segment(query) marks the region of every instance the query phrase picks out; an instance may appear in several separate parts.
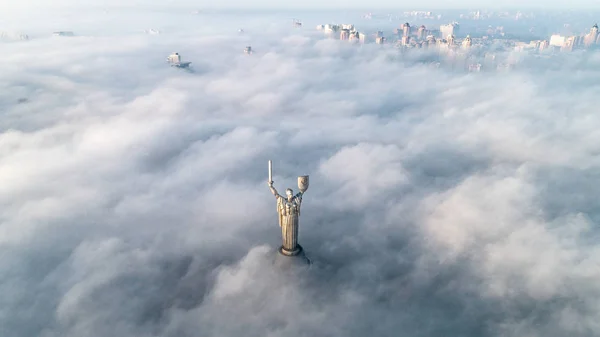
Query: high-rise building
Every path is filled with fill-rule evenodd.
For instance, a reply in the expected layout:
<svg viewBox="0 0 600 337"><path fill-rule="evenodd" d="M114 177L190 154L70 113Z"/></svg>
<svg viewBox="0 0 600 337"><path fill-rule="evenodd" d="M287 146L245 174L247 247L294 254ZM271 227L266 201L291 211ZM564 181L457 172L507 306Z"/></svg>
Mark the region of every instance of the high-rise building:
<svg viewBox="0 0 600 337"><path fill-rule="evenodd" d="M585 46L588 47L594 44L596 44L596 42L598 39L598 30L599 32L598 25L596 24L593 25L591 29L589 35L588 33L585 37Z"/></svg>
<svg viewBox="0 0 600 337"><path fill-rule="evenodd" d="M455 37L453 35L449 35L446 40L449 47L454 46L455 42Z"/></svg>
<svg viewBox="0 0 600 337"><path fill-rule="evenodd" d="M184 68L188 68L191 63L192 62L181 62L181 56L176 52L175 52L168 56L167 61L173 67Z"/></svg>
<svg viewBox="0 0 600 337"><path fill-rule="evenodd" d="M409 46L410 44L410 36L403 36L401 40L401 44L404 46Z"/></svg>
<svg viewBox="0 0 600 337"><path fill-rule="evenodd" d="M434 36L432 35L428 35L430 36L427 36L425 41L424 43L424 47L434 47L436 44L436 40Z"/></svg>
<svg viewBox="0 0 600 337"><path fill-rule="evenodd" d="M175 52L168 56L167 60L168 62L173 64L177 64L181 62L181 56L176 52Z"/></svg>
<svg viewBox="0 0 600 337"><path fill-rule="evenodd" d="M472 41L470 35L466 35L468 36L463 40L462 45L463 48L467 49L471 47L472 45Z"/></svg>
<svg viewBox="0 0 600 337"><path fill-rule="evenodd" d="M410 35L410 30L411 28L408 22L406 22L402 27L403 32L403 36L407 37L408 36Z"/></svg>
<svg viewBox="0 0 600 337"><path fill-rule="evenodd" d="M338 25L326 24L324 27L324 29L325 33L332 34L338 31L340 27Z"/></svg>
<svg viewBox="0 0 600 337"><path fill-rule="evenodd" d="M573 51L573 50L575 46L576 36L569 36L571 37L567 37L564 44L561 48L562 51Z"/></svg>
<svg viewBox="0 0 600 337"><path fill-rule="evenodd" d="M441 25L440 28L440 34L442 38L444 38L448 36L453 34L453 30L454 30L452 25Z"/></svg>
<svg viewBox="0 0 600 337"><path fill-rule="evenodd" d="M563 47L565 43L566 39L566 37L559 35L556 34L551 36L549 43L550 46L561 47Z"/></svg>
<svg viewBox="0 0 600 337"><path fill-rule="evenodd" d="M440 28L440 33L442 38L444 38L450 35L454 35L458 32L459 28L459 27L458 23L454 22L453 23L445 25L441 25Z"/></svg>
<svg viewBox="0 0 600 337"><path fill-rule="evenodd" d="M358 33L358 35L360 43L366 43L367 41L367 35L363 33Z"/></svg>
<svg viewBox="0 0 600 337"><path fill-rule="evenodd" d="M514 50L517 51L521 52L525 50L525 49L530 45L524 42L516 42L514 45Z"/></svg>
<svg viewBox="0 0 600 337"><path fill-rule="evenodd" d="M417 38L422 40L423 39L425 38L426 28L424 25L422 25L418 28L417 33Z"/></svg>
<svg viewBox="0 0 600 337"><path fill-rule="evenodd" d="M379 37L377 37L376 40L376 44L384 44L385 40L385 37L381 36Z"/></svg>
<svg viewBox="0 0 600 337"><path fill-rule="evenodd" d="M350 33L348 29L342 29L340 33L340 40L348 40L350 35Z"/></svg>

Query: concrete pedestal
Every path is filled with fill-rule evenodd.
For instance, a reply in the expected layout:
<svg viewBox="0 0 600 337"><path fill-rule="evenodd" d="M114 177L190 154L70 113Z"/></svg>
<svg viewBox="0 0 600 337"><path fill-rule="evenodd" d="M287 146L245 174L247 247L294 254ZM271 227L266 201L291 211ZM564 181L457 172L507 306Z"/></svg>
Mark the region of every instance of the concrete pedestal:
<svg viewBox="0 0 600 337"><path fill-rule="evenodd" d="M298 244L298 248L295 252L290 252L280 247L275 255L275 265L279 267L287 269L287 268L300 269L306 269L310 268L311 262L305 254L303 248Z"/></svg>

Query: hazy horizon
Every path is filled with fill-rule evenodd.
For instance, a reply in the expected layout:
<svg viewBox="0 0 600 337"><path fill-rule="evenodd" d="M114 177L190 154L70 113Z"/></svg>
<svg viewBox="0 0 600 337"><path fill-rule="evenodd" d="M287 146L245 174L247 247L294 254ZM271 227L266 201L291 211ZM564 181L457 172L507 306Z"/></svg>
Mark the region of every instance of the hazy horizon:
<svg viewBox="0 0 600 337"><path fill-rule="evenodd" d="M224 0L215 5L214 1L180 0L167 1L162 3L146 0L136 0L122 1L112 0L104 1L100 4L92 0L83 1L65 0L58 0L50 3L42 0L30 0L25 3L17 3L6 0L1 0L0 8L5 9L66 8L100 8L104 7L121 8L137 7L142 8L179 8L202 9L275 10L365 10L444 10L493 9L518 10L522 9L533 10L558 10L562 11L600 9L600 2L588 0L573 0L566 5L561 3L550 3L539 0L531 1L506 1L502 2L494 1L454 1L452 5L442 1L425 1L415 5L408 1L400 2L389 0L376 0L366 1L358 0L330 1L326 2L314 0L306 0L301 2L283 3L278 0L256 0L251 2L235 0Z"/></svg>

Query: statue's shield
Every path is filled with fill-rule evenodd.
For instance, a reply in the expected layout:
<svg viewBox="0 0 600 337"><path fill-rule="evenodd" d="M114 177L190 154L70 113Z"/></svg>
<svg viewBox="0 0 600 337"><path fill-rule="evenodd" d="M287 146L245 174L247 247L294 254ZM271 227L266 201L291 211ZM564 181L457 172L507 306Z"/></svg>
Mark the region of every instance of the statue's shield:
<svg viewBox="0 0 600 337"><path fill-rule="evenodd" d="M303 193L308 189L309 185L309 176L307 175L303 176L299 176L298 179L298 186L299 190Z"/></svg>

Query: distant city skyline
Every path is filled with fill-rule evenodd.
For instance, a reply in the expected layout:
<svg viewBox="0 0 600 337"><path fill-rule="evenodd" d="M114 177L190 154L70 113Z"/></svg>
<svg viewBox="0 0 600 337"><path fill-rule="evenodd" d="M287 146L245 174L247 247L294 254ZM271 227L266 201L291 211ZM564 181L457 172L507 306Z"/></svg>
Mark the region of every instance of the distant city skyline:
<svg viewBox="0 0 600 337"><path fill-rule="evenodd" d="M412 9L416 10L435 9L531 9L535 8L544 9L600 9L600 2L593 0L574 0L567 3L536 0L519 1L515 0L497 1L483 1L467 0L453 1L451 5L446 1L435 0L419 1L371 0L334 0L325 2L321 0L305 0L300 2L283 0L255 0L251 1L231 0L220 0L217 5L213 0L167 0L163 1L141 0L106 0L102 1L92 0L55 0L51 2L43 0L29 0L25 2L17 2L10 0L0 0L0 9L28 9L38 7L50 8L65 7L170 7L207 8L222 9L344 9L361 9L365 10L388 9Z"/></svg>

